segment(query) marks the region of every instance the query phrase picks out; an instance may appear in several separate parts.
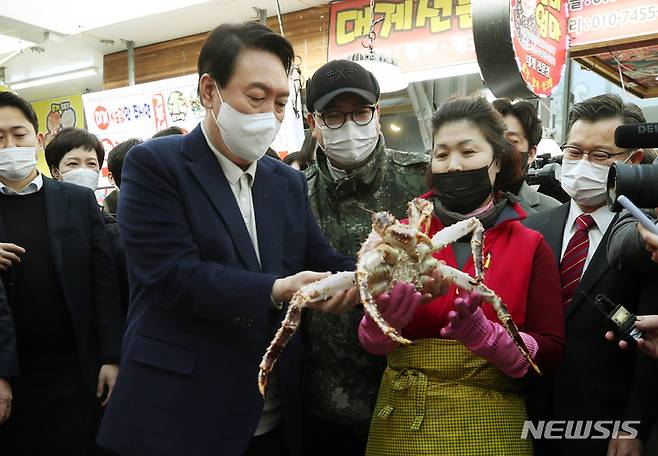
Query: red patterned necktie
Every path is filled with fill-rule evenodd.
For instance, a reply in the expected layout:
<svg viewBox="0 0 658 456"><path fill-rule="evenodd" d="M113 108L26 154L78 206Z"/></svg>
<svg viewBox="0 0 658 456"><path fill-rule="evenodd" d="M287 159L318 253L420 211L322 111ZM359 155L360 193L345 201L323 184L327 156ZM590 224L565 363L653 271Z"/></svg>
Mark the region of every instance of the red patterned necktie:
<svg viewBox="0 0 658 456"><path fill-rule="evenodd" d="M569 305L573 298L575 291L580 283L588 253L589 247L589 242L588 231L595 223L593 218L587 214L582 214L576 218L576 231L570 240L564 255L560 264L560 275L562 290L562 303L565 308Z"/></svg>

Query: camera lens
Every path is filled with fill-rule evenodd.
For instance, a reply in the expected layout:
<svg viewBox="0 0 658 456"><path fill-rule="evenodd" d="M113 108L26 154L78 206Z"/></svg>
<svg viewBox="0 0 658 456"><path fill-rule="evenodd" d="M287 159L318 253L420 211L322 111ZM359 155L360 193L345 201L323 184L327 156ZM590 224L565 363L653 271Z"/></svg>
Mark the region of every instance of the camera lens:
<svg viewBox="0 0 658 456"><path fill-rule="evenodd" d="M611 167L608 177L608 201L610 206L613 211L620 211L622 208L617 201L618 196L623 195L630 199L634 204L641 208L654 208L658 207L658 164L646 165L632 165L620 163L614 163Z"/></svg>

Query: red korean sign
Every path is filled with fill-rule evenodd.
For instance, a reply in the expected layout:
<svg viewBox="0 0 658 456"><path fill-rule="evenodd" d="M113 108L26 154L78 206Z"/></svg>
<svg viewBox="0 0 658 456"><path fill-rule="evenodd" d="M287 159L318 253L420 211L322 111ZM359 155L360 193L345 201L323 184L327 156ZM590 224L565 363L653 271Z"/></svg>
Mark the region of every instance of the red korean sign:
<svg viewBox="0 0 658 456"><path fill-rule="evenodd" d="M644 37L658 33L658 0L570 0L570 15L568 28L571 40L571 48L624 39Z"/></svg>
<svg viewBox="0 0 658 456"><path fill-rule="evenodd" d="M531 91L540 98L550 96L559 83L564 70L568 45L568 0L511 0L510 9L510 17L513 48L521 76Z"/></svg>
<svg viewBox="0 0 658 456"><path fill-rule="evenodd" d="M375 19L384 18L383 22L376 25L375 31L377 35L374 45L375 50L394 57L403 72L411 75L410 80L421 80L423 74L430 75L432 70L466 64L475 64L476 60L472 33L471 0L377 0L375 4ZM347 0L332 3L330 7L329 60L344 58L351 54L365 51L361 41L369 34L371 11L368 0Z"/></svg>

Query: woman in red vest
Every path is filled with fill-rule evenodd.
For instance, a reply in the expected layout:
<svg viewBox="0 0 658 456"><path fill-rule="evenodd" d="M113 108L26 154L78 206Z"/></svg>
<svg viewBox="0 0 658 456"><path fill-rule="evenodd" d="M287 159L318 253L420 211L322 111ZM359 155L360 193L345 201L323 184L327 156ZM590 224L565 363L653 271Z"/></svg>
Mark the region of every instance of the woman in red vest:
<svg viewBox="0 0 658 456"><path fill-rule="evenodd" d="M460 294L453 284L448 293L424 305L400 309L400 293L414 293L411 284L408 289L395 288L391 296L380 297L378 302L384 317L415 344L401 347L384 336L367 314L360 323L359 337L365 349L374 354L388 355L388 366L383 376L369 435L367 455L532 455L532 441L522 438L524 422L527 418L521 389L523 377L536 375L500 323L490 305L482 305L477 294ZM526 215L508 188L522 176L521 160L504 137L505 125L502 118L483 97L454 99L444 102L432 118L434 145L428 182L429 192L422 196L435 204L430 237L447 225L476 216L484 226L484 283L503 299L535 361L545 375L558 367L564 346L564 331L558 268L550 249L540 234L524 227L520 222ZM473 276L474 266L468 240L463 239L434 255L438 259Z"/></svg>

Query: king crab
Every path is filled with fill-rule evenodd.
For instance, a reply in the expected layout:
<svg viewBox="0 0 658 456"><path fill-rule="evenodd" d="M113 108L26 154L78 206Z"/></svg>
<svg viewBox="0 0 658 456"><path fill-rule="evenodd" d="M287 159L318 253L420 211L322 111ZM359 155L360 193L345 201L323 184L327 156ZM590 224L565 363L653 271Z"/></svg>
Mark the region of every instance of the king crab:
<svg viewBox="0 0 658 456"><path fill-rule="evenodd" d="M261 361L258 378L259 391L264 395L270 373L281 352L300 324L302 310L308 303L325 300L339 292L347 290L357 285L361 302L365 310L376 323L383 333L400 344L407 345L413 343L402 336L384 320L377 308L375 298L383 292L389 291L399 281L412 283L420 290L436 268L442 276L464 291L477 291L484 301L492 305L500 321L512 338L520 351L536 371L540 372L509 313L506 306L496 294L484 284L482 251L484 228L478 219L474 217L454 224L439 231L430 239L428 235L430 218L433 212L433 204L425 199L416 198L408 204L408 224L402 224L387 212L372 213L373 229L357 254L356 272L340 272L301 288L295 293L290 302L286 316ZM465 236L472 232L471 246L475 270L475 278L436 260L432 255Z"/></svg>

